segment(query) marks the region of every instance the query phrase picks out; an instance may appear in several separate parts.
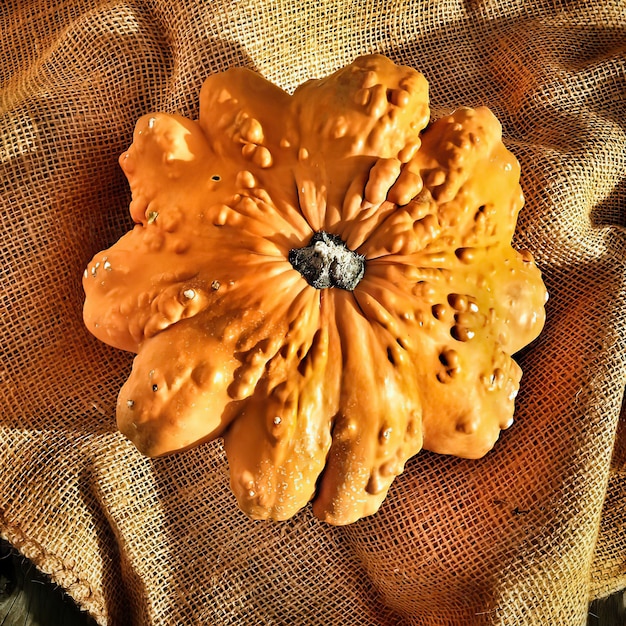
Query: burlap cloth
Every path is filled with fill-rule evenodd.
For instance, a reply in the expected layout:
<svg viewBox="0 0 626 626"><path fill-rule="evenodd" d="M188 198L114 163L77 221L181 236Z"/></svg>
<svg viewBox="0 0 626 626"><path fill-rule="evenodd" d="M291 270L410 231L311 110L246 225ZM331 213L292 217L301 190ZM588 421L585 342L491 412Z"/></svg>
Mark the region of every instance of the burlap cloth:
<svg viewBox="0 0 626 626"><path fill-rule="evenodd" d="M626 3L619 0L436 0L397 2L89 0L10 0L0 4L0 182L1 204L0 531L102 624L333 625L584 624L589 600L626 587L626 411L621 409L626 373ZM468 461L422 453L409 462L378 514L342 529L324 525L306 510L288 523L252 522L239 511L229 490L227 465L219 441L174 457L151 461L142 457L115 429L114 408L117 391L129 373L131 356L99 343L83 329L81 275L90 257L129 229L129 190L116 158L129 145L135 121L143 112L159 110L196 115L200 85L207 75L234 65L251 66L288 91L307 78L322 76L372 50L419 69L430 82L434 116L462 105L489 105L502 121L506 143L522 163L522 184L527 200L519 221L516 244L530 248L543 272L551 296L543 335L517 357L525 372L514 425L483 460Z"/></svg>

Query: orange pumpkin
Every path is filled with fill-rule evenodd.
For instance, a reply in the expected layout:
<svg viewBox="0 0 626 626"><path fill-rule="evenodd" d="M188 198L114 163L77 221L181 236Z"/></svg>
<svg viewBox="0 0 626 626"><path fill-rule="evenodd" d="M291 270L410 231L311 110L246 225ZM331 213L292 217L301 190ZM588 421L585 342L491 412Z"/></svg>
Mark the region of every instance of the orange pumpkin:
<svg viewBox="0 0 626 626"><path fill-rule="evenodd" d="M422 449L476 459L492 448L501 430L510 426L522 371L510 356L538 336L543 325L546 290L531 254L510 247L517 216L523 204L517 161L501 142L501 126L488 108L462 109L429 124L428 84L422 74L377 55L362 57L325 79L308 81L290 95L249 70L238 68L208 77L201 90L199 121L162 113L140 118L131 147L119 158L132 190L131 214L137 225L109 249L96 255L84 273L84 323L95 336L108 344L136 353L130 377L119 393L117 419L120 430L147 456L165 455L223 436L233 489L241 508L253 518L288 519L312 500L315 515L333 524L346 524L377 511L405 462Z"/></svg>

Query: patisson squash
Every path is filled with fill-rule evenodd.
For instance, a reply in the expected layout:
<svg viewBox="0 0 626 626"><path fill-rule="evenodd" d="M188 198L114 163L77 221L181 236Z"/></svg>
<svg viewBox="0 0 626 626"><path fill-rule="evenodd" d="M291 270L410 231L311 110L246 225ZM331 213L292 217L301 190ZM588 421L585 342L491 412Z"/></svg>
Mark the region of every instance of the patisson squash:
<svg viewBox="0 0 626 626"><path fill-rule="evenodd" d="M305 82L290 95L248 69L236 68L208 77L201 88L199 120L161 113L145 115L137 123L132 144L119 160L133 191L130 212L136 225L109 249L95 255L84 273L84 324L101 341L136 354L130 375L118 395L117 426L146 456L166 455L222 436L229 464L232 489L242 510L255 519L288 519L312 501L314 514L332 524L346 524L378 511L393 480L421 449L469 458L482 457L511 424L522 371L511 356L538 336L544 323L546 290L530 252L513 250L511 241L523 200L518 162L502 143L500 123L487 108L462 108L431 123L426 79L418 72L377 54L360 58L326 78Z"/></svg>

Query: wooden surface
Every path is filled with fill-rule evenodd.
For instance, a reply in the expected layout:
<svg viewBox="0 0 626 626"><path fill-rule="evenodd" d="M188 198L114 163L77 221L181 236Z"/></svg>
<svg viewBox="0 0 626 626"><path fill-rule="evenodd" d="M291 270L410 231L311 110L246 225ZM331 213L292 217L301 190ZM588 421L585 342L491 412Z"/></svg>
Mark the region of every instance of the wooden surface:
<svg viewBox="0 0 626 626"><path fill-rule="evenodd" d="M47 578L5 541L1 539L0 548L0 626L95 626L95 622L85 613L80 611L69 597L58 587L48 582ZM621 592L601 601L595 601L590 605L587 626L626 626L626 592Z"/></svg>
<svg viewBox="0 0 626 626"><path fill-rule="evenodd" d="M0 548L0 626L95 626L95 621L86 613L79 610L69 596L57 586L50 583L47 578L5 541L1 539Z"/></svg>
<svg viewBox="0 0 626 626"><path fill-rule="evenodd" d="M603 600L595 601L591 603L587 622L587 626L626 626L626 590L615 594Z"/></svg>

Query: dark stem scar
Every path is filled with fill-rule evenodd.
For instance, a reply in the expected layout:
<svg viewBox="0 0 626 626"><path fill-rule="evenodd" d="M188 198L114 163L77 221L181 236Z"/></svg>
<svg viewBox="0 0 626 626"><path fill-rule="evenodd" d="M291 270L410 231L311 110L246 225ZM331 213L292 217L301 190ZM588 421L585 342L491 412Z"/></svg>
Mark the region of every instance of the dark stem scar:
<svg viewBox="0 0 626 626"><path fill-rule="evenodd" d="M288 257L291 264L305 279L313 288L320 289L334 287L350 291L354 289L362 278L365 271L365 257L350 249L339 236L321 231L317 231L306 246L290 250Z"/></svg>

